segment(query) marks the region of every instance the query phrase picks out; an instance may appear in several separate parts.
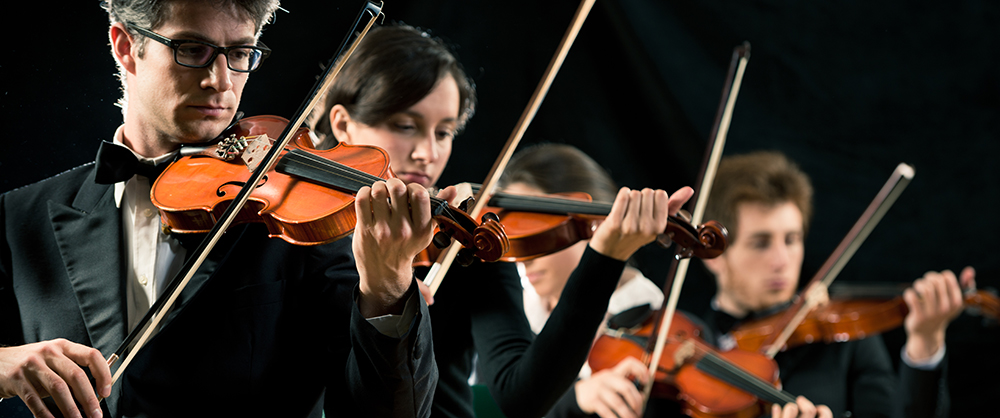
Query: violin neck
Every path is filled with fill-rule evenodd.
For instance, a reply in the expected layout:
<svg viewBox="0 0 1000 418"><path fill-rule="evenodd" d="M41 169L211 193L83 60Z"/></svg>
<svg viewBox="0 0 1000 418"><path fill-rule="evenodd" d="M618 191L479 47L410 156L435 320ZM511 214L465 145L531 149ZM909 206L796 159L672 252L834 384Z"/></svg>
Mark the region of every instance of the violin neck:
<svg viewBox="0 0 1000 418"><path fill-rule="evenodd" d="M590 202L554 197L539 197L497 193L490 198L488 205L514 211L526 211L542 213L563 214L576 214L606 216L610 213L612 204L597 202Z"/></svg>
<svg viewBox="0 0 1000 418"><path fill-rule="evenodd" d="M385 180L380 177L367 173L331 160L326 159L298 149L292 149L281 158L275 168L277 172L318 184L346 193L356 194L362 187L369 186L378 181ZM455 222L474 229L475 225L470 225L464 219L455 215L447 200L431 197L433 216L447 216Z"/></svg>
<svg viewBox="0 0 1000 418"><path fill-rule="evenodd" d="M493 194L488 202L488 206L514 211L522 211L557 214L578 214L604 216L609 214L612 206L610 203L589 201L551 196L533 196L521 195L498 192ZM476 184L471 184L472 191L477 194L482 185Z"/></svg>
<svg viewBox="0 0 1000 418"><path fill-rule="evenodd" d="M298 149L292 149L281 158L275 168L277 172L329 187L342 192L356 194L362 187L370 186L383 178L356 169L312 154Z"/></svg>

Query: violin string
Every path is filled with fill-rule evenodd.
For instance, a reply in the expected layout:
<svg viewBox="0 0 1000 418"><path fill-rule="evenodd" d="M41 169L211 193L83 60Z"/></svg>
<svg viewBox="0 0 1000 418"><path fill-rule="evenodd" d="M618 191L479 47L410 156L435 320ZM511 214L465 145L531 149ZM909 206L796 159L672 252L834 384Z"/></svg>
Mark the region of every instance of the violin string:
<svg viewBox="0 0 1000 418"><path fill-rule="evenodd" d="M370 186L376 182L386 180L380 177L314 154L296 149L291 149L282 159L279 171L289 171L298 168L307 167L316 172L323 173L352 184L338 183L333 183L308 176L299 176L309 180L320 182L332 187L340 188L355 195L362 187ZM446 216L454 221L459 222L458 218L448 209L448 202L433 196L429 199L436 207L435 214Z"/></svg>
<svg viewBox="0 0 1000 418"><path fill-rule="evenodd" d="M531 196L498 193L491 197L489 202L490 206L498 207L511 210L529 210L533 212L560 214L568 213L598 215L609 215L611 208L611 203L579 201L564 198Z"/></svg>
<svg viewBox="0 0 1000 418"><path fill-rule="evenodd" d="M365 172L325 158L320 157L304 151L293 149L281 158L289 165L296 166L308 167L318 172L324 173L352 183L349 187L351 193L355 193L362 187L369 186L378 181L385 180L380 177ZM348 187L337 184L330 184L334 186Z"/></svg>
<svg viewBox="0 0 1000 418"><path fill-rule="evenodd" d="M588 201L556 196L541 196L523 195L498 192L491 196L487 205L511 210L529 210L533 212L560 214L572 213L576 214L609 215L612 203ZM477 194L481 186L477 184L471 184L472 191Z"/></svg>
<svg viewBox="0 0 1000 418"><path fill-rule="evenodd" d="M689 340L702 355L694 365L699 369L728 383L733 385L758 398L771 403L783 404L795 401L795 396L787 392L775 388L772 384L757 376L750 373L731 361L716 354L714 350L697 340Z"/></svg>
<svg viewBox="0 0 1000 418"><path fill-rule="evenodd" d="M786 392L778 390L758 377L708 351L696 364L697 368L768 402L782 404L795 402L795 397Z"/></svg>

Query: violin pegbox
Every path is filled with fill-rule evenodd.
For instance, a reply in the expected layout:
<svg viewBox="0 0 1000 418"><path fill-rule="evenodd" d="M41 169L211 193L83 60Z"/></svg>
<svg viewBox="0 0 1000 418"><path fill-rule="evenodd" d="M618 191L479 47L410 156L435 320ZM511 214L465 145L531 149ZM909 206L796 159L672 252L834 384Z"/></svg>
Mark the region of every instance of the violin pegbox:
<svg viewBox="0 0 1000 418"><path fill-rule="evenodd" d="M216 144L215 151L215 157L224 161L231 161L240 156L247 145L246 137L238 137L234 134L232 134L228 137L224 138Z"/></svg>

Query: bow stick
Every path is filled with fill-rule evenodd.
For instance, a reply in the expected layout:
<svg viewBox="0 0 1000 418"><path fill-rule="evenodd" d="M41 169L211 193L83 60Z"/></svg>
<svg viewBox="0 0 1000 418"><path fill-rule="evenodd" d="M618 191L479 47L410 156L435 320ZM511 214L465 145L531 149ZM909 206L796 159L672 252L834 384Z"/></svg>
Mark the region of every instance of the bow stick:
<svg viewBox="0 0 1000 418"><path fill-rule="evenodd" d="M806 287L806 295L787 310L779 323L787 323L783 330L765 341L761 348L766 348L765 354L772 358L780 351L794 331L818 302L817 293L828 288L832 282L896 200L915 175L914 168L904 163L900 163L866 210Z"/></svg>
<svg viewBox="0 0 1000 418"><path fill-rule="evenodd" d="M569 27L564 35L554 56L550 62L513 131L478 192L474 195L474 206L468 210L471 217L477 218L489 201L487 197L492 194L503 171L541 104L587 16L596 0L583 0L576 11ZM453 242L446 251L442 251L438 258L429 270L423 282L430 288L431 295L435 294L455 259L461 247L457 243Z"/></svg>
<svg viewBox="0 0 1000 418"><path fill-rule="evenodd" d="M703 162L702 176L690 222L693 225L699 225L702 221L705 209L725 143L735 104L750 55L750 44L745 42L734 49L727 77L728 90L724 87L713 129L713 142L709 144L710 150ZM654 349L649 362L649 375L654 377L664 350L668 334L690 262L690 258L683 258L676 261L672 284L667 303L662 310ZM653 385L652 381L643 388L644 405L648 401Z"/></svg>
<svg viewBox="0 0 1000 418"><path fill-rule="evenodd" d="M258 165L235 198L197 249L181 270L171 281L137 326L130 333L115 352L108 359L109 367L115 364L121 356L125 356L112 378L112 384L117 381L138 351L157 328L176 300L245 204L255 187L276 163L280 156L280 152L290 142L298 128L304 123L306 118L321 98L321 92L326 91L367 33L381 14L382 3L369 1L359 14L351 30L338 49L334 65L328 66L323 75L317 82L307 98L296 112L292 122L287 125L279 140L275 142L268 152L262 163ZM345 47L367 13L371 16L367 23L345 53Z"/></svg>

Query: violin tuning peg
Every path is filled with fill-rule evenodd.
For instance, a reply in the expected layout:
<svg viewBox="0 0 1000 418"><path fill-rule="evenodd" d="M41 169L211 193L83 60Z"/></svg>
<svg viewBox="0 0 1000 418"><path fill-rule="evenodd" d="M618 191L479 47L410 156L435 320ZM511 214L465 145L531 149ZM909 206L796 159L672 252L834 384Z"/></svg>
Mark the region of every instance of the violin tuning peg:
<svg viewBox="0 0 1000 418"><path fill-rule="evenodd" d="M667 234L659 234L655 240L658 245L662 248L666 249L670 247L673 243L672 238L672 232Z"/></svg>
<svg viewBox="0 0 1000 418"><path fill-rule="evenodd" d="M473 249L469 248L464 248L458 252L455 259L461 266L466 267L472 264L476 257Z"/></svg>
<svg viewBox="0 0 1000 418"><path fill-rule="evenodd" d="M683 209L680 209L676 216L682 219L686 222L690 223L692 218L692 217L691 213Z"/></svg>
<svg viewBox="0 0 1000 418"><path fill-rule="evenodd" d="M468 213L471 206L475 204L475 198L473 197L468 197L468 198L464 200L459 204L458 208L462 211Z"/></svg>
<svg viewBox="0 0 1000 418"><path fill-rule="evenodd" d="M449 246L451 242L451 234L443 231L438 231L433 237L432 241L435 246L439 249L443 249Z"/></svg>
<svg viewBox="0 0 1000 418"><path fill-rule="evenodd" d="M481 218L481 222L484 223L491 221L494 222L498 222L500 221L499 216L492 212L485 212Z"/></svg>

